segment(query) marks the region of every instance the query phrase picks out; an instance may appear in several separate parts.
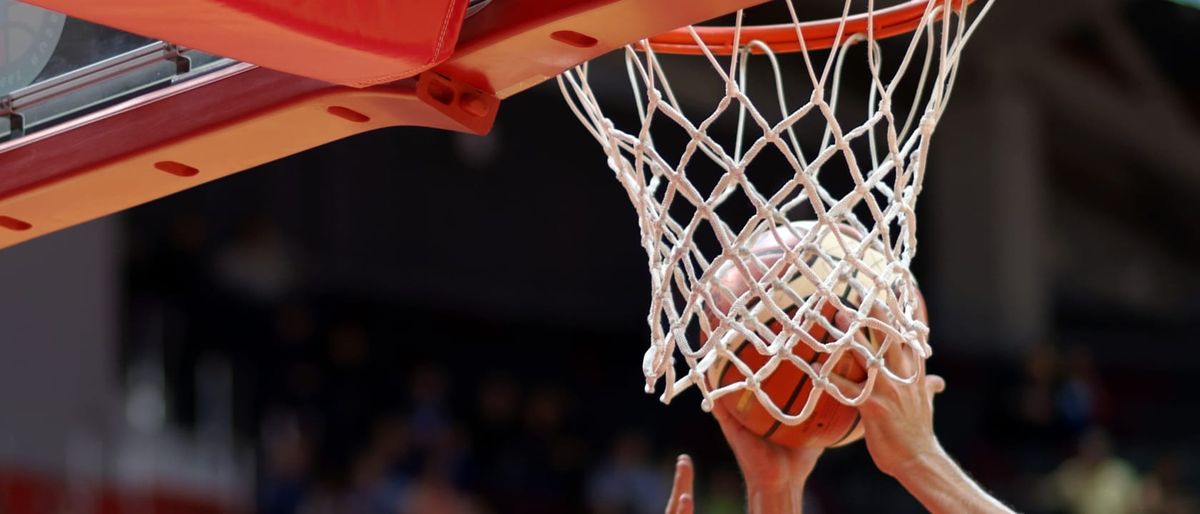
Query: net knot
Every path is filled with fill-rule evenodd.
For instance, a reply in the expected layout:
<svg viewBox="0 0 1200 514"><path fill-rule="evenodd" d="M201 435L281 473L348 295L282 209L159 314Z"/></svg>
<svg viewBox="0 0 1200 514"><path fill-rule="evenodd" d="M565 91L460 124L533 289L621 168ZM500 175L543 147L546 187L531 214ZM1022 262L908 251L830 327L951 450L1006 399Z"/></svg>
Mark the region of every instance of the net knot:
<svg viewBox="0 0 1200 514"><path fill-rule="evenodd" d="M887 113L891 112L892 103L892 99L890 95L884 94L881 98L878 104L878 108L879 112Z"/></svg>
<svg viewBox="0 0 1200 514"><path fill-rule="evenodd" d="M927 109L921 118L920 123L922 133L927 134L931 134L935 129L939 119L938 114L932 106Z"/></svg>
<svg viewBox="0 0 1200 514"><path fill-rule="evenodd" d="M811 93L809 98L809 102L814 105L819 105L824 103L825 91L823 85L818 83L814 85L813 91Z"/></svg>
<svg viewBox="0 0 1200 514"><path fill-rule="evenodd" d="M812 382L819 388L823 390L828 390L832 387L832 382L826 377L820 374L811 377Z"/></svg>
<svg viewBox="0 0 1200 514"><path fill-rule="evenodd" d="M884 357L878 357L874 355L869 355L865 360L867 369L877 369L885 367L886 363Z"/></svg>

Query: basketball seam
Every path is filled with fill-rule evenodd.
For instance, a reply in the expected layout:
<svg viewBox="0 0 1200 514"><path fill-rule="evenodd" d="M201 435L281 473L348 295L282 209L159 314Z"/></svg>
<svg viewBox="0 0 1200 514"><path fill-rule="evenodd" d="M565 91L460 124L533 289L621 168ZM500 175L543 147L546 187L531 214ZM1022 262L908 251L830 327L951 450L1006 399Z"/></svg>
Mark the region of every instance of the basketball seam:
<svg viewBox="0 0 1200 514"><path fill-rule="evenodd" d="M793 389L792 393L782 410L786 413L791 410L810 377L807 373L802 373L802 377ZM831 446L842 444L857 428L861 421L861 415L856 411L854 422ZM857 278L859 271L855 270L839 297L844 303L850 303L849 297L853 291L853 284L849 281ZM761 436L768 441L784 425L780 420L774 420L771 427ZM731 366L728 360L722 368L717 378L717 387L724 383ZM750 343L746 338L733 351L734 356L740 358L740 352ZM827 329L820 343L828 344L832 333ZM821 352L814 352L813 358L807 362L811 365L820 360ZM790 311L785 310L785 314L791 317L799 310L799 305L794 305ZM805 264L811 267L819 257L815 255L810 260L806 260ZM843 260L835 256L828 256L834 264Z"/></svg>
<svg viewBox="0 0 1200 514"><path fill-rule="evenodd" d="M787 403L782 409L786 414L794 406L795 402L806 383L811 378L805 372L793 391ZM764 434L764 438L769 439L783 424L780 420L775 420L770 429ZM852 291L852 284L847 279L846 288L839 298L844 302L849 302L849 296ZM822 344L827 344L831 335L830 331L826 330L826 334L822 339ZM820 358L820 352L814 352L813 359L807 362L811 365ZM857 278L857 272L855 272L851 279ZM843 439L849 434L845 434L841 437Z"/></svg>

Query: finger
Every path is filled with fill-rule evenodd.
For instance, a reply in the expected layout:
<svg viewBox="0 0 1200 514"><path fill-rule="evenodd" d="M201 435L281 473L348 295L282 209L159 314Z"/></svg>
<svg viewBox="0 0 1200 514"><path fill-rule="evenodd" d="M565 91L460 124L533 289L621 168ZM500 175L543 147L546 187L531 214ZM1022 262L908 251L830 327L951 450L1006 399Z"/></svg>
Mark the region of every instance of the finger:
<svg viewBox="0 0 1200 514"><path fill-rule="evenodd" d="M844 332L849 332L852 321L852 317L848 314L840 311L835 317L835 322L840 330ZM855 341L869 349L875 349L879 347L867 338L866 330L861 330L853 334ZM866 356L850 347L847 351L855 361L859 365L866 369L867 367Z"/></svg>
<svg viewBox="0 0 1200 514"><path fill-rule="evenodd" d="M680 512L682 500L684 496L690 496L693 492L694 470L694 466L691 459L688 455L684 454L678 457L676 464L673 486L666 511L667 514L674 514Z"/></svg>
<svg viewBox="0 0 1200 514"><path fill-rule="evenodd" d="M902 339L893 339L887 352L886 361L893 372L899 376L904 377L910 377L920 373L920 358L917 354L914 346L905 343Z"/></svg>
<svg viewBox="0 0 1200 514"><path fill-rule="evenodd" d="M844 312L838 312L835 316L834 320L837 327L844 332L849 330L850 326L852 322L852 317L848 314Z"/></svg>
<svg viewBox="0 0 1200 514"><path fill-rule="evenodd" d="M935 396L945 390L946 386L946 382L943 377L936 375L926 375L924 386L928 392L926 396L927 396L931 411L933 408Z"/></svg>
<svg viewBox="0 0 1200 514"><path fill-rule="evenodd" d="M694 491L694 465L692 459L685 454L680 456L677 461L675 487L677 495L691 495Z"/></svg>
<svg viewBox="0 0 1200 514"><path fill-rule="evenodd" d="M830 374L828 378L832 384L836 387L843 396L852 399L859 397L863 391L863 384L855 382L836 374Z"/></svg>
<svg viewBox="0 0 1200 514"><path fill-rule="evenodd" d="M685 494L680 497L677 509L674 514L694 514L694 505L693 496L690 494Z"/></svg>
<svg viewBox="0 0 1200 514"><path fill-rule="evenodd" d="M932 374L926 376L926 386L929 391L934 394L938 394L944 392L946 388L946 382L944 378L938 375Z"/></svg>
<svg viewBox="0 0 1200 514"><path fill-rule="evenodd" d="M883 356L885 363L892 372L903 377L911 376L915 370L914 365L916 361L910 347L901 340L894 337L887 331L866 329L871 337L871 348L876 350L886 345ZM871 307L869 316L877 320L886 322L888 318L888 312L882 302L873 302Z"/></svg>

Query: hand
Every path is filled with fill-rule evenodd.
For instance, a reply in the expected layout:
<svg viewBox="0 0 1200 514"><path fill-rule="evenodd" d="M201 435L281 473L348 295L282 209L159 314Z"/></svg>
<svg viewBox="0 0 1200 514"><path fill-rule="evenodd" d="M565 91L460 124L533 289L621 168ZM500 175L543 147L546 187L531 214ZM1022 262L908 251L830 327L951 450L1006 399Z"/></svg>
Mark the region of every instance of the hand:
<svg viewBox="0 0 1200 514"><path fill-rule="evenodd" d="M769 493L779 493L793 489L802 490L807 478L811 473L823 449L819 448L792 448L774 444L751 432L735 419L723 404L716 402L713 413L733 451L747 485L748 490Z"/></svg>
<svg viewBox="0 0 1200 514"><path fill-rule="evenodd" d="M859 407L868 450L878 468L899 481L926 509L935 514L1013 514L1012 510L989 494L966 474L940 446L933 431L933 397L945 389L945 381L939 376L925 374L924 362L910 346L892 343L884 356L887 366L895 373L904 377L915 376L915 380L908 385L884 378L877 379L869 396ZM847 396L856 397L862 393L862 385L831 373L830 380ZM849 330L850 316L839 313L835 320L842 331ZM872 348L862 333L855 333L858 342ZM857 352L851 352L861 365L866 365L865 359Z"/></svg>
<svg viewBox="0 0 1200 514"><path fill-rule="evenodd" d="M924 362L908 345L893 342L884 356L887 366L896 374L906 377L916 375L916 380L908 385L881 377L875 381L873 390L863 404L859 406L868 449L875 463L880 470L894 477L905 472L905 468L931 458L945 455L933 432L933 396L945 390L945 381L939 375L925 375ZM847 397L855 397L862 393L862 385L832 373L829 378ZM834 320L842 331L848 330L851 320L847 314L840 312ZM855 336L862 345L872 347L860 330ZM865 358L857 352L850 352L865 367Z"/></svg>
<svg viewBox="0 0 1200 514"><path fill-rule="evenodd" d="M694 466L691 459L687 454L678 456L673 486L665 514L694 514Z"/></svg>

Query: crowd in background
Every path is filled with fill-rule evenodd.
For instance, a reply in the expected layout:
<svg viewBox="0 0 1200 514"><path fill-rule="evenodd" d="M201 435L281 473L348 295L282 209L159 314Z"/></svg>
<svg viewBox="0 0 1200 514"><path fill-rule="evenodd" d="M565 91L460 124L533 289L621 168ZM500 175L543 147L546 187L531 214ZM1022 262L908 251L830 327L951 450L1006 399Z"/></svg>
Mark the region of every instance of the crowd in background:
<svg viewBox="0 0 1200 514"><path fill-rule="evenodd" d="M697 457L699 513L725 514L743 511L740 477L717 429L689 396L666 408L640 391L637 364L643 342L636 326L605 331L560 325L482 319L467 312L392 303L385 299L306 290L301 269L288 266L287 242L262 219L249 224L240 237L215 247L184 217L154 245L134 245L129 267L131 332L151 321L147 312L168 312L164 352L173 418L183 426L195 425L194 366L204 356L219 355L232 361L235 377L234 421L259 452L257 511L267 514L554 513L653 513L664 508L674 455L685 450ZM1026 353L1022 363L949 356L930 365L952 384L939 403L937 425L946 445L985 486L1022 511L1091 514L1137 512L1172 514L1197 512L1196 471L1184 455L1197 449L1169 438L1170 399L1159 398L1157 423L1127 419L1138 399L1114 394L1128 371L1100 368L1084 345L1043 344ZM807 512L831 513L872 511L915 512L919 508L893 483L873 468L861 445L827 452L809 485Z"/></svg>

